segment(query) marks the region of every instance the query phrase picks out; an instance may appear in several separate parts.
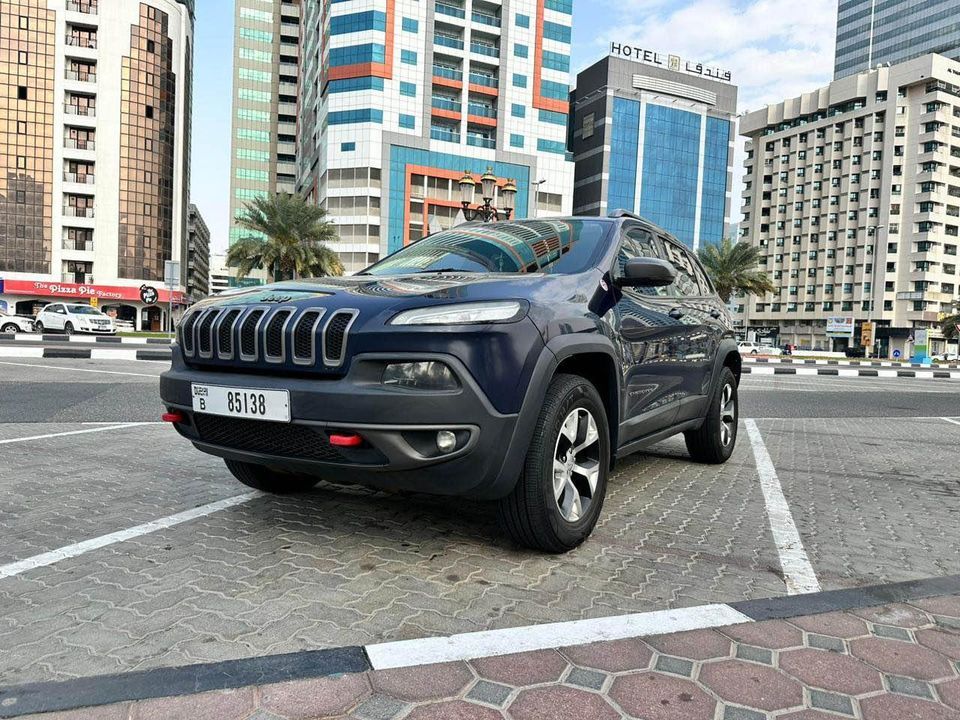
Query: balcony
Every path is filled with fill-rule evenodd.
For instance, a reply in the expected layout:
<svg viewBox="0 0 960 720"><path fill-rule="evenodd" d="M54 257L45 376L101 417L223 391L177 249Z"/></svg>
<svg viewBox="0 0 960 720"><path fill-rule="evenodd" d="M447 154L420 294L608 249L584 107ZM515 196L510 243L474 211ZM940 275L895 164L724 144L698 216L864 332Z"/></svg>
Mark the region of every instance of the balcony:
<svg viewBox="0 0 960 720"><path fill-rule="evenodd" d="M472 41L470 45L471 52L490 57L499 57L500 55L499 48L494 45Z"/></svg>
<svg viewBox="0 0 960 720"><path fill-rule="evenodd" d="M437 2L435 5L435 13L442 15L463 19L465 19L465 10L461 7L452 4Z"/></svg>
<svg viewBox="0 0 960 720"><path fill-rule="evenodd" d="M64 171L63 178L64 182L89 185L95 184L95 176L93 173L81 174L68 172Z"/></svg>
<svg viewBox="0 0 960 720"><path fill-rule="evenodd" d="M469 83L485 87L496 88L498 87L498 78L495 76L490 76L478 73L472 72L469 75Z"/></svg>
<svg viewBox="0 0 960 720"><path fill-rule="evenodd" d="M69 138L70 137L64 139L64 148L69 149L93 151L97 148L94 140L88 140Z"/></svg>
<svg viewBox="0 0 960 720"><path fill-rule="evenodd" d="M95 215L93 207L79 207L66 205L63 209L63 215L67 217L89 218L93 218Z"/></svg>
<svg viewBox="0 0 960 720"><path fill-rule="evenodd" d="M93 240L63 238L62 249L72 251L92 252L94 249Z"/></svg>
<svg viewBox="0 0 960 720"><path fill-rule="evenodd" d="M456 143L460 143L460 133L451 129L434 126L431 129L430 136L432 140L436 140Z"/></svg>
<svg viewBox="0 0 960 720"><path fill-rule="evenodd" d="M497 111L495 107L489 105L473 102L468 102L468 114L471 115L487 118L497 118Z"/></svg>
<svg viewBox="0 0 960 720"><path fill-rule="evenodd" d="M65 70L65 79L72 81L95 83L97 78L96 72L71 70Z"/></svg>
<svg viewBox="0 0 960 720"><path fill-rule="evenodd" d="M461 102L459 99L440 96L433 96L431 100L431 107L447 111L460 112L461 110Z"/></svg>
<svg viewBox="0 0 960 720"><path fill-rule="evenodd" d="M93 50L97 49L97 39L94 37L87 37L68 35L65 39L65 44L70 47L73 47Z"/></svg>
<svg viewBox="0 0 960 720"><path fill-rule="evenodd" d="M495 138L490 138L476 134L467 134L467 145L490 149L496 149L496 143Z"/></svg>
<svg viewBox="0 0 960 720"><path fill-rule="evenodd" d="M464 44L463 40L456 37L445 35L435 34L434 39L434 44L437 46L446 47L461 50L464 48Z"/></svg>
<svg viewBox="0 0 960 720"><path fill-rule="evenodd" d="M89 273L62 273L62 282L68 283L85 284L94 284L93 274Z"/></svg>
<svg viewBox="0 0 960 720"><path fill-rule="evenodd" d="M437 65L433 65L433 76L450 80L458 81L462 81L463 77L463 72L453 68Z"/></svg>
<svg viewBox="0 0 960 720"><path fill-rule="evenodd" d="M501 19L495 15L474 11L471 16L471 18L474 22L498 28L501 27Z"/></svg>
<svg viewBox="0 0 960 720"><path fill-rule="evenodd" d="M80 106L69 103L64 103L64 113L71 116L92 117L96 117L96 110L95 106Z"/></svg>
<svg viewBox="0 0 960 720"><path fill-rule="evenodd" d="M66 0L66 10L70 12L76 12L91 15L98 15L98 3L94 0Z"/></svg>

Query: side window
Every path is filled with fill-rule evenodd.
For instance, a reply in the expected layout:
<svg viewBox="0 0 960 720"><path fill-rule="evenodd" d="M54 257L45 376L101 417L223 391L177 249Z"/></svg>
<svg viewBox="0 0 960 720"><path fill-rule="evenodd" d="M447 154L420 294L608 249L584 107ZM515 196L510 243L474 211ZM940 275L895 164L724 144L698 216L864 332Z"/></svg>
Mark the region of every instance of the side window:
<svg viewBox="0 0 960 720"><path fill-rule="evenodd" d="M710 282L702 266L696 256L691 251L687 250L687 254L692 268L693 268L700 290L700 295L707 296L713 295L714 291Z"/></svg>
<svg viewBox="0 0 960 720"><path fill-rule="evenodd" d="M663 244L669 261L673 264L677 271L677 277L671 288L676 297L694 297L700 295L701 291L694 268L695 264L689 256L686 249L680 246L671 240L663 239Z"/></svg>

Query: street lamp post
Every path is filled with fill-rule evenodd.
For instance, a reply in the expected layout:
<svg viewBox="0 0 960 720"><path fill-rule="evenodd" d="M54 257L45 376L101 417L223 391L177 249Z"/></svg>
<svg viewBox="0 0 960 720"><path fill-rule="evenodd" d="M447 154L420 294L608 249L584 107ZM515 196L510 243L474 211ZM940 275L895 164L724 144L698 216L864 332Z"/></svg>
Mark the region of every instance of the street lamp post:
<svg viewBox="0 0 960 720"><path fill-rule="evenodd" d="M496 191L498 180L491 167L480 178L481 203L474 204L477 188L477 182L468 170L459 181L461 196L461 203L465 219L472 222L478 220L485 222L504 220L509 220L515 208L515 202L517 191L516 183L509 178L500 189L499 196L501 207L497 208L492 204Z"/></svg>
<svg viewBox="0 0 960 720"><path fill-rule="evenodd" d="M535 200L533 212L533 218L537 219L539 212L539 198L541 186L548 181L545 179L541 179L541 180L531 183L531 185L535 186Z"/></svg>

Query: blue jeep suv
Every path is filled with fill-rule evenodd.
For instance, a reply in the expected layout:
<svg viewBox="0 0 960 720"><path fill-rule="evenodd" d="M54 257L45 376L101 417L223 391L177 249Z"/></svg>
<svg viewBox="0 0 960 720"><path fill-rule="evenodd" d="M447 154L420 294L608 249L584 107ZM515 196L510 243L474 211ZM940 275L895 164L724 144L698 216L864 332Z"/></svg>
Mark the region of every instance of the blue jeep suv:
<svg viewBox="0 0 960 720"><path fill-rule="evenodd" d="M464 225L420 239L352 277L286 281L218 296L194 305L181 321L171 369L162 375L160 388L167 419L200 450L223 458L232 474L244 484L269 492L303 492L322 480L496 500L502 525L519 544L560 553L582 543L598 521L613 461L657 441L683 432L690 455L699 462L722 463L730 457L736 442L741 361L726 310L695 256L666 232L626 212L606 218L578 217Z"/></svg>

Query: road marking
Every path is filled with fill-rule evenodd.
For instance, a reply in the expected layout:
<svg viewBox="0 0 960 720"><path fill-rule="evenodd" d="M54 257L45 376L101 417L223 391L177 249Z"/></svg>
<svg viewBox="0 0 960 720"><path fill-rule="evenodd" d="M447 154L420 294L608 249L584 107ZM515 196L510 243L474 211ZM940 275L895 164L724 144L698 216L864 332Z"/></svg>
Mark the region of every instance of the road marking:
<svg viewBox="0 0 960 720"><path fill-rule="evenodd" d="M84 369L72 367L55 366L27 363L17 363L0 361L0 365L6 365L24 367L31 367L60 370L71 372L81 372L133 376L142 377L159 378L159 374L152 374L128 372L99 370L91 369Z"/></svg>
<svg viewBox="0 0 960 720"><path fill-rule="evenodd" d="M958 425L960 425L960 421L945 417L941 418L941 419L953 424Z"/></svg>
<svg viewBox="0 0 960 720"><path fill-rule="evenodd" d="M17 438L7 439L0 440L0 445L16 443L60 437L108 431L109 430L122 429L159 424L154 422L133 422L129 423L116 424L87 429Z"/></svg>
<svg viewBox="0 0 960 720"><path fill-rule="evenodd" d="M51 565L63 560L73 558L91 551L165 529L239 505L260 496L261 492L251 492L211 503L123 530L73 544L15 562L0 567L0 579L16 576L30 570Z"/></svg>
<svg viewBox="0 0 960 720"><path fill-rule="evenodd" d="M752 622L750 617L722 603L704 606L626 615L460 634L446 637L435 637L382 643L365 646L373 670L405 667L464 660L522 652L630 638Z"/></svg>
<svg viewBox="0 0 960 720"><path fill-rule="evenodd" d="M0 357L18 357L23 358L28 357L39 358L43 358L43 348L4 347L0 345Z"/></svg>
<svg viewBox="0 0 960 720"><path fill-rule="evenodd" d="M137 360L137 350L123 349L92 348L90 352L90 359L121 360Z"/></svg>
<svg viewBox="0 0 960 720"><path fill-rule="evenodd" d="M775 469L755 421L751 419L745 419L744 423L751 442L766 506L770 526L778 552L788 594L800 594L820 591L820 585L804 548L784 495Z"/></svg>

